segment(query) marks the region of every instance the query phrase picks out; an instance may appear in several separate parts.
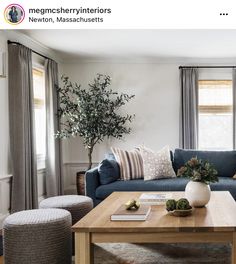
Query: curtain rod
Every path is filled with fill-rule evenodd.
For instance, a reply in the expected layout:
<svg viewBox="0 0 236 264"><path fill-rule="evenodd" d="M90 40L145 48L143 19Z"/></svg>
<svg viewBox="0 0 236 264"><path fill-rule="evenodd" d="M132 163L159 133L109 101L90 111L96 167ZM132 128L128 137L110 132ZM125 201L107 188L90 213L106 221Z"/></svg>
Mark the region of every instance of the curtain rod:
<svg viewBox="0 0 236 264"><path fill-rule="evenodd" d="M30 49L32 52L46 59L48 59L52 60L52 59L38 52L31 49ZM18 42L8 40L7 43L10 44L22 45L22 46L24 45Z"/></svg>
<svg viewBox="0 0 236 264"><path fill-rule="evenodd" d="M190 68L236 68L236 66L179 66L179 69Z"/></svg>

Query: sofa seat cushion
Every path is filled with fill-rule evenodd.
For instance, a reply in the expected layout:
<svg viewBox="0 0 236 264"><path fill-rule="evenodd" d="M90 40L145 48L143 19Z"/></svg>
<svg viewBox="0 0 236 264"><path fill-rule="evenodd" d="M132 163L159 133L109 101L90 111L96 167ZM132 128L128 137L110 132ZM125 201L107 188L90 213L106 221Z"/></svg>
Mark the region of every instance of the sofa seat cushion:
<svg viewBox="0 0 236 264"><path fill-rule="evenodd" d="M235 200L236 200L236 180L232 179L233 178L223 177L219 177L219 181L218 183L214 183L210 184L211 190L214 191L229 191Z"/></svg>
<svg viewBox="0 0 236 264"><path fill-rule="evenodd" d="M116 191L184 191L186 185L188 181L188 179L184 178L171 178L167 179L164 179L145 181L142 179L126 181L116 181L106 185L102 185L97 188L96 191L96 198L101 199L103 200L113 192Z"/></svg>
<svg viewBox="0 0 236 264"><path fill-rule="evenodd" d="M189 180L185 178L172 178L168 179L164 179L147 181L142 180L120 181L116 181L106 185L99 186L96 190L96 198L103 200L113 192L116 191L144 191L142 192L149 191L184 191L185 187ZM236 201L236 181L231 178L223 177L219 177L219 182L217 183L211 184L211 191L229 191Z"/></svg>
<svg viewBox="0 0 236 264"><path fill-rule="evenodd" d="M177 170L181 167L188 161L192 158L195 157L204 161L209 161L215 168L218 172L218 176L221 177L233 177L236 172L236 151L210 151L190 150L176 149L174 155L174 161L173 165L176 172L177 174Z"/></svg>

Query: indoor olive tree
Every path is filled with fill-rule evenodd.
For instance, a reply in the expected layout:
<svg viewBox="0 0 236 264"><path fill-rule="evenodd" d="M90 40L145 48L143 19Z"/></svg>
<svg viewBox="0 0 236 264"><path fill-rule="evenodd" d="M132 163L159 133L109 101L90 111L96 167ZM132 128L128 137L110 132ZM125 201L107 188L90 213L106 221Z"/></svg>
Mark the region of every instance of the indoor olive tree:
<svg viewBox="0 0 236 264"><path fill-rule="evenodd" d="M111 80L110 76L106 75L98 74L97 75L93 82L89 85L87 89L82 89L81 86L71 82L68 77L62 75L62 87L58 87L59 103L58 115L61 121L61 129L56 133L56 137L61 138L65 138L79 136L82 138L84 145L88 152L89 165L87 169L90 169L92 165L92 155L95 144L102 142L105 138L115 137L113 138L121 139L124 134L129 134L132 129L126 125L133 120L134 115L122 115L119 110L123 106L135 96L123 93L119 94L110 88Z"/></svg>

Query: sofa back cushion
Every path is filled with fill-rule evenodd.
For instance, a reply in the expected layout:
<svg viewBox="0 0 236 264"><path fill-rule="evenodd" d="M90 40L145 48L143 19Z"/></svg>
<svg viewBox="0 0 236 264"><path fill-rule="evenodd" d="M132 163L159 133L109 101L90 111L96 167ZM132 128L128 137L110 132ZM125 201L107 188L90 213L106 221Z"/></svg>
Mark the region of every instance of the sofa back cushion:
<svg viewBox="0 0 236 264"><path fill-rule="evenodd" d="M98 170L100 182L103 186L103 184L108 184L115 181L120 178L120 173L119 164L114 160L110 159L104 159L103 162L102 160L98 166Z"/></svg>
<svg viewBox="0 0 236 264"><path fill-rule="evenodd" d="M176 149L174 153L174 161L173 165L174 165L175 172L189 160L193 157L198 157L196 158L201 159L204 161L209 161L215 168L218 172L218 176L221 177L233 177L233 176L236 172L236 151L210 151L190 150Z"/></svg>

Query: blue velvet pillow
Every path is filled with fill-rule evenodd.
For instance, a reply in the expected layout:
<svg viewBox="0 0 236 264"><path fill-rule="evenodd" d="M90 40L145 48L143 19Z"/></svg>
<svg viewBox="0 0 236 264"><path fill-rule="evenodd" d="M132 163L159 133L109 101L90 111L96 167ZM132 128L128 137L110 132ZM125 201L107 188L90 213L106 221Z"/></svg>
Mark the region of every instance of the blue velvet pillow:
<svg viewBox="0 0 236 264"><path fill-rule="evenodd" d="M98 170L100 182L103 185L108 184L115 181L120 178L120 171L119 164L114 160L105 159L101 162L100 163L98 167Z"/></svg>

